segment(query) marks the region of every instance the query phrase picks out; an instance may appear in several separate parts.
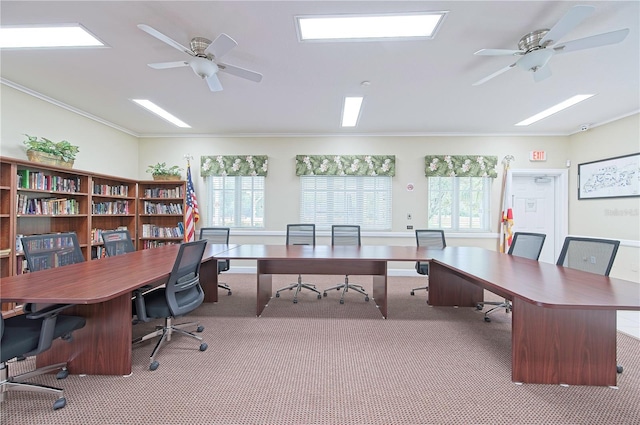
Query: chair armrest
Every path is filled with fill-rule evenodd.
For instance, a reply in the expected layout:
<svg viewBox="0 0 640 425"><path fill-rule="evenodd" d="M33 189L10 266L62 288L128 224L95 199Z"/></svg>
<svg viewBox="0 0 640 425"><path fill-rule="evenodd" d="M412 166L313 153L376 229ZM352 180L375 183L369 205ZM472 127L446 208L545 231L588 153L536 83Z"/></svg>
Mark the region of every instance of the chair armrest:
<svg viewBox="0 0 640 425"><path fill-rule="evenodd" d="M136 316L138 321L147 322L151 320L146 313L146 305L144 299L144 293L150 289L149 287L141 287L143 288L136 289L133 293L136 312Z"/></svg>
<svg viewBox="0 0 640 425"><path fill-rule="evenodd" d="M40 334L37 349L23 355L26 357L35 355L47 350L51 347L55 329L57 317L61 311L72 306L72 304L54 304L48 305L40 309L37 309L37 305L32 303L28 303L24 305L25 317L30 320L38 320L42 319L40 330Z"/></svg>

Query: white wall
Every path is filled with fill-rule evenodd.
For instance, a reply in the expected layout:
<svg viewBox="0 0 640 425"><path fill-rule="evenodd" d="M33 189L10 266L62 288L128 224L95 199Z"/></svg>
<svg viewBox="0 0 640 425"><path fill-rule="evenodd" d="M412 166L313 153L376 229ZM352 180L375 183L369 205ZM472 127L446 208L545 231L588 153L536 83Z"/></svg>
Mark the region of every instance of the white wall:
<svg viewBox="0 0 640 425"><path fill-rule="evenodd" d="M0 85L1 112L0 131L0 155L7 157L26 160L26 149L23 143L25 133L34 136L43 137L55 141L66 140L80 148L74 163L74 169L82 170L134 179L138 177L138 138L120 131L5 85Z"/></svg>

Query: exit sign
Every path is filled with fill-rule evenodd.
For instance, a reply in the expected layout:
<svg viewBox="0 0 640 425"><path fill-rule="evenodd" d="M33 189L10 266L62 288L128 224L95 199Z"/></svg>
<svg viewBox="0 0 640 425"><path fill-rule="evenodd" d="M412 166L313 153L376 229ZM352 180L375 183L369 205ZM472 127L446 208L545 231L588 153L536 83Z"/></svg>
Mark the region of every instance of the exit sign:
<svg viewBox="0 0 640 425"><path fill-rule="evenodd" d="M529 156L530 161L546 161L546 151L540 150L535 150L530 152L530 158Z"/></svg>

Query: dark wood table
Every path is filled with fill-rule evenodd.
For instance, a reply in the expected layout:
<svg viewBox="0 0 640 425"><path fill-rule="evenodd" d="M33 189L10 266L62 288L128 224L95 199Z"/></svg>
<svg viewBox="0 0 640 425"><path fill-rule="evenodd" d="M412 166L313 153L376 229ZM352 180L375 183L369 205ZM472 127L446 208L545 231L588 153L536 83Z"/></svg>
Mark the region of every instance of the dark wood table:
<svg viewBox="0 0 640 425"><path fill-rule="evenodd" d="M37 356L37 367L67 361L70 374L125 375L131 373L132 312L131 297L134 290L145 285L160 285L165 283L169 276L179 249L179 245L170 245L92 261L0 279L0 297L3 302L34 303L52 303L75 304L64 313L81 315L87 319L85 327L74 332L73 343L57 340L51 348ZM212 283L217 290L217 263L213 256L235 246L207 244L201 267L201 281L210 293Z"/></svg>
<svg viewBox="0 0 640 425"><path fill-rule="evenodd" d="M257 302L256 315L260 315L272 296L272 274L373 275L373 297L383 316L387 318L387 261L430 261L429 280L429 304L436 306L461 306L474 307L483 301L484 288L513 302L512 351L512 381L530 383L616 386L616 310L640 310L640 284L589 273L473 247L447 247L443 251L422 247L368 246L354 247L241 245L215 255L221 259L257 259Z"/></svg>

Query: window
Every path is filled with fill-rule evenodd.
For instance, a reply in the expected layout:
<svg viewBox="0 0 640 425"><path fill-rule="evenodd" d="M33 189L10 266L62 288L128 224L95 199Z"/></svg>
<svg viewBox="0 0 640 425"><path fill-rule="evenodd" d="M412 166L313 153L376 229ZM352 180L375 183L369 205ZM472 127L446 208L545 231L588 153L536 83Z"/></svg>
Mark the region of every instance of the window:
<svg viewBox="0 0 640 425"><path fill-rule="evenodd" d="M265 176L209 176L207 180L208 204L206 224L212 226L259 228L264 228L264 194Z"/></svg>
<svg viewBox="0 0 640 425"><path fill-rule="evenodd" d="M388 176L316 176L300 176L301 192L300 219L301 223L314 223L319 230L329 230L333 224L347 224L360 225L363 230L390 230L392 215L392 177Z"/></svg>
<svg viewBox="0 0 640 425"><path fill-rule="evenodd" d="M490 198L490 178L484 177L428 177L429 192L428 199L428 228L449 229L456 231L490 231L490 216L489 212Z"/></svg>

